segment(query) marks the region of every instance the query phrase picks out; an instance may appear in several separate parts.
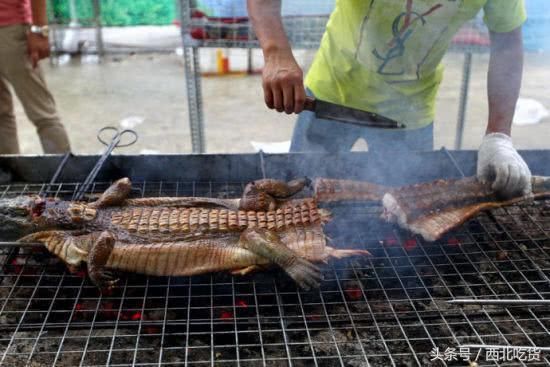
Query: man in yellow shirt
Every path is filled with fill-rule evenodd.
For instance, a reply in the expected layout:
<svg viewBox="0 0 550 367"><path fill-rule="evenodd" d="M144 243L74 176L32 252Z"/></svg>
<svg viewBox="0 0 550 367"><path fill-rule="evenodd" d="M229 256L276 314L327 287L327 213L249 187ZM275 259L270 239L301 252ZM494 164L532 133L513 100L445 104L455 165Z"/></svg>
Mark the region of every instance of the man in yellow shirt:
<svg viewBox="0 0 550 367"><path fill-rule="evenodd" d="M491 37L491 55L488 74L489 120L486 133L478 154L478 177L483 180L491 180L495 189L507 196L531 192L529 168L514 148L510 136L512 119L521 84L523 57L521 26L526 18L524 0L337 0L318 51L306 78L304 87L303 74L293 55L281 21L280 0L248 0L249 14L264 53L265 63L263 75L264 98L267 106L280 112L300 113L292 138L291 151L349 151L358 138L364 137L371 150L391 149L433 150L433 127L435 98L443 73L441 61L453 37L463 24L477 15L482 8ZM348 126L327 120L317 119L312 112L302 111L307 92L325 101L372 112L405 123L408 130L400 131Z"/></svg>

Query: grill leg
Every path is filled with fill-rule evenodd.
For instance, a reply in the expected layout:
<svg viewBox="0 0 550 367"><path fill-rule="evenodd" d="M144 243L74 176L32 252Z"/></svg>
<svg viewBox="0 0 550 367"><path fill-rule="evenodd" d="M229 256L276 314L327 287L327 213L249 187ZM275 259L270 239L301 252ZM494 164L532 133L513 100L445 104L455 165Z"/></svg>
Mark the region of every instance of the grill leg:
<svg viewBox="0 0 550 367"><path fill-rule="evenodd" d="M459 107L459 111L456 134L455 137L455 150L461 149L465 122L466 113L468 96L469 84L471 74L472 56L472 52L467 52L464 57L463 74Z"/></svg>

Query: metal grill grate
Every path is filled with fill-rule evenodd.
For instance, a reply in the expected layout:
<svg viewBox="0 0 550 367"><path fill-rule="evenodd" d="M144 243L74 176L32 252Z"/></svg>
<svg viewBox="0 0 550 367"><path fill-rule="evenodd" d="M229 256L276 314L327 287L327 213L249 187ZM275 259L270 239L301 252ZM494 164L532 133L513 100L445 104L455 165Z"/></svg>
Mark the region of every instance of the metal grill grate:
<svg viewBox="0 0 550 367"><path fill-rule="evenodd" d="M124 275L118 289L109 294L102 294L81 274L69 274L58 260L40 249L3 247L0 251L3 266L0 279L0 366L7 366L168 366L173 365L212 366L440 366L442 362L430 362L430 352L436 347L442 350L468 345L541 347L540 362L497 362L486 361L486 349L479 356L478 365L510 365L547 366L550 360L547 351L550 346L550 311L548 305L485 306L473 305L457 306L446 301L457 298L550 300L550 202L537 202L533 205L504 208L480 216L437 243L430 244L379 221L376 207L333 208L334 221L327 226L327 233L338 246L367 248L374 255L369 258L334 262L324 267L325 280L320 291L302 292L274 271L241 278L220 274L185 278ZM201 196L236 197L242 193L243 183L143 182L134 186L133 196ZM0 187L1 196L44 192L45 185L16 184ZM79 184L59 184L50 188L52 195L70 198ZM102 192L108 183L94 185L92 192ZM471 348L473 360L479 349Z"/></svg>

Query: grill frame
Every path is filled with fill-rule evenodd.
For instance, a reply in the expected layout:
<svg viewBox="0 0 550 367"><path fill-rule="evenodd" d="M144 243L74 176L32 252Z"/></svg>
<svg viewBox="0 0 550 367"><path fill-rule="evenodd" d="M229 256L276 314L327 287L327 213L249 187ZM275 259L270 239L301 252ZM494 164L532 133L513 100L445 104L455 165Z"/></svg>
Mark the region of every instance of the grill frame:
<svg viewBox="0 0 550 367"><path fill-rule="evenodd" d="M91 308L76 309L83 295L94 294L93 286L84 278L66 273L58 264L32 263L35 255L23 254L23 264L2 266L0 290L10 288L0 307L0 318L6 315L6 307L16 301L25 277L37 281L29 287L30 297L22 297L23 304L16 312L20 317L16 323L0 323L0 365L22 365L41 356L51 365L64 365L68 355L82 353L81 365L162 366L180 364L192 366L305 365L402 365L406 359L412 365L427 365L428 350L418 350L421 341L430 347L456 347L467 344L501 345L519 338L529 346L550 347L550 313L541 306L448 306L445 301L452 298L498 298L495 290L502 287L509 292L499 294L500 298L550 299L550 221L540 221L533 207L518 206L485 213L440 242L428 244L389 225L381 224L371 232L350 235L357 240L354 244L374 252L374 257L362 261L336 262L325 268L327 279L318 292L297 292L294 286L278 279L279 272L240 278L218 275L184 278L123 277L120 291L110 296L89 297ZM113 178L129 175L141 190L133 191L134 196L211 196L224 192L230 196L239 195L247 181L261 177L293 178L298 173L310 175L368 179L381 183L406 177L412 181L472 174L475 167L474 153L441 151L408 157L397 171L383 170L385 159L359 152L335 158L319 155L168 156L152 157L112 156L100 177L107 182L93 184L91 192L101 192ZM55 168L56 157L0 157L0 167L11 166L14 178L23 177L25 182L0 186L0 196L44 191L48 180L47 173ZM74 157L64 173L74 181L51 186L51 194L68 197L79 187L76 181L87 175L86 168L93 166L94 157ZM364 217L371 223L380 208L347 206L333 209L335 218L343 212L355 214L359 221L345 219L345 226L361 225ZM544 160L544 155L526 152L525 156L536 174L545 175L544 167L535 164ZM30 347L14 354L12 349L23 341L19 334L23 330L29 333ZM138 312L143 316L154 311L161 314L161 320L123 319ZM112 302L111 320L102 306L108 298L121 298L121 303ZM32 330L23 321L34 313L42 317ZM0 250L4 263L14 260L14 248ZM59 341L58 350L51 351L39 349L50 340ZM55 308L64 301L59 295L68 290L69 309ZM349 236L338 232L334 242L344 247ZM37 307L34 303L44 291L54 294ZM47 321L68 312L68 321L55 324ZM514 227L518 222L532 225L526 235ZM512 365L548 365L550 357L544 353L542 363L517 363ZM92 320L78 321L72 317L80 313L90 313ZM108 357L88 364L87 356L103 354ZM329 233L343 224L337 220L326 227ZM250 359L246 348L259 351L258 358ZM122 341L134 340L134 348L118 346ZM347 176L337 176L332 163L337 164ZM148 353L157 355L157 362L145 362ZM144 347L144 343L157 335L156 345ZM458 334L464 328L473 331L471 337ZM507 259L500 260L496 257L500 251L507 251ZM10 266L20 268L16 274L5 273ZM180 181L194 175L203 181ZM538 202L538 209L545 211L549 204ZM170 359L173 354L183 357L178 363ZM502 282L490 283L489 276L500 278ZM174 310L185 313L171 320ZM156 306L157 299L162 306L148 307L151 298ZM89 330L77 339L72 333ZM102 336L103 331L112 332L112 337ZM461 246L449 245L456 238ZM34 267L40 271L25 276ZM136 307L126 307L134 298ZM417 172L412 180L406 172ZM369 339L370 335L380 336L381 340ZM252 335L257 336L257 342L249 342ZM432 309L423 309L426 300ZM6 279L17 279L10 286ZM455 279L465 285L454 285ZM52 332L62 330L60 337ZM42 261L50 257L38 255Z"/></svg>

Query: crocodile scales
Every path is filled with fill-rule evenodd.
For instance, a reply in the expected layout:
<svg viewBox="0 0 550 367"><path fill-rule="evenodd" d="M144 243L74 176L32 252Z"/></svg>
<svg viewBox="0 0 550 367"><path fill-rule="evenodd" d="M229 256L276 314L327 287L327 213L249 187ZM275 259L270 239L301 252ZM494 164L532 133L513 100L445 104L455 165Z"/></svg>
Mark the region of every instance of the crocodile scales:
<svg viewBox="0 0 550 367"><path fill-rule="evenodd" d="M329 211L318 208L314 199L293 199L309 182L305 179L286 182L267 179L255 181L247 185L241 199L181 198L167 197L135 199L127 198L131 190L129 179L121 179L114 183L94 202L89 203L27 197L0 199L0 230L18 234L21 242L40 242L67 264L69 270L75 271L85 262L91 280L101 288L113 287L117 280L110 271L118 270L155 275L191 275L219 271L230 271L235 274L244 274L274 265L280 267L300 286L306 289L320 285L321 272L312 262L325 262L329 259L368 254L365 250L330 248L322 227L330 218Z"/></svg>
<svg viewBox="0 0 550 367"><path fill-rule="evenodd" d="M149 232L172 233L189 233L197 231L213 231L222 232L239 231L249 228L261 228L280 231L292 226L306 226L312 224L318 224L328 220L328 213L324 212L317 208L314 201L310 199L298 200L294 203L272 211L251 211L210 208L180 208L158 207L133 207L112 212L110 220L112 224L125 229L132 233L145 234Z"/></svg>

